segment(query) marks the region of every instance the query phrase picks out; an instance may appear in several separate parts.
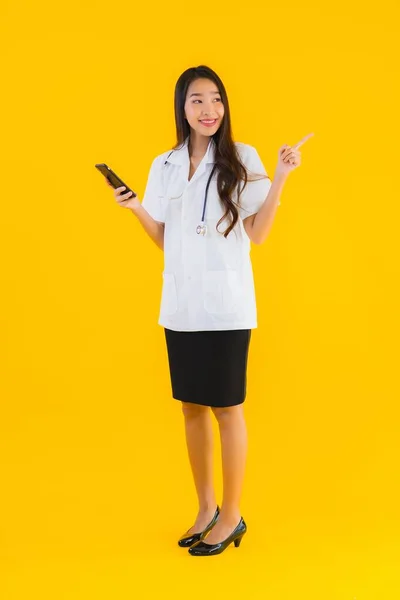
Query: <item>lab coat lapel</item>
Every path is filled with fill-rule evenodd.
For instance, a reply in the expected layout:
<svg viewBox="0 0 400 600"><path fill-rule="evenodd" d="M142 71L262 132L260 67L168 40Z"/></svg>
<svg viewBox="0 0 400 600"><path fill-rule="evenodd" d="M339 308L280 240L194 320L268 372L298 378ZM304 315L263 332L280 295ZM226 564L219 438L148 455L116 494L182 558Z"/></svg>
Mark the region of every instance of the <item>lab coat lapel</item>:
<svg viewBox="0 0 400 600"><path fill-rule="evenodd" d="M180 177L185 183L188 186L199 178L206 170L206 166L209 164L214 164L215 160L215 151L216 145L214 140L211 136L207 150L190 181L188 181L190 166L190 161L188 145L189 137L187 137L183 145L179 149L175 150L168 159L168 162L180 166Z"/></svg>
<svg viewBox="0 0 400 600"><path fill-rule="evenodd" d="M207 150L205 154L192 177L188 185L197 180L207 169L207 165L215 163L215 143L213 138L211 136L208 146ZM189 175L190 162L189 155L187 149L188 166L185 174L184 175L186 178L186 183Z"/></svg>

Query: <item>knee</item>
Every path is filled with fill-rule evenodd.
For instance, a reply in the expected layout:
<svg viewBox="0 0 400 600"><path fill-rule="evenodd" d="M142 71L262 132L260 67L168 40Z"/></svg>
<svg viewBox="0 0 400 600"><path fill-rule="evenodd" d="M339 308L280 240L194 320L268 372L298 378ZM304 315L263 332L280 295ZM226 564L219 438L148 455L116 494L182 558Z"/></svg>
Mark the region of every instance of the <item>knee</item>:
<svg viewBox="0 0 400 600"><path fill-rule="evenodd" d="M205 415L209 412L209 407L207 406L197 404L188 402L182 402L182 411L185 418L196 418L201 417Z"/></svg>
<svg viewBox="0 0 400 600"><path fill-rule="evenodd" d="M243 407L241 404L236 406L224 407L212 407L212 410L219 424L223 424L228 422L239 417L243 416Z"/></svg>

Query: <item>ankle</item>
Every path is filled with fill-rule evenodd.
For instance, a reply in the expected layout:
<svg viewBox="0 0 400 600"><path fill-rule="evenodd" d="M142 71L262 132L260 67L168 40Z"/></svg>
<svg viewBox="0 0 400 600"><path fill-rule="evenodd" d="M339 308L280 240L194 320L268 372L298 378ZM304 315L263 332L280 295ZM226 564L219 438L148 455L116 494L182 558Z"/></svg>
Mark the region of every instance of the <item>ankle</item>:
<svg viewBox="0 0 400 600"><path fill-rule="evenodd" d="M222 522L233 525L237 525L241 518L240 508L236 507L226 507L222 506L220 510L219 520Z"/></svg>
<svg viewBox="0 0 400 600"><path fill-rule="evenodd" d="M199 504L199 513L206 514L206 513L215 512L217 506L217 502L215 500L213 501L207 501Z"/></svg>

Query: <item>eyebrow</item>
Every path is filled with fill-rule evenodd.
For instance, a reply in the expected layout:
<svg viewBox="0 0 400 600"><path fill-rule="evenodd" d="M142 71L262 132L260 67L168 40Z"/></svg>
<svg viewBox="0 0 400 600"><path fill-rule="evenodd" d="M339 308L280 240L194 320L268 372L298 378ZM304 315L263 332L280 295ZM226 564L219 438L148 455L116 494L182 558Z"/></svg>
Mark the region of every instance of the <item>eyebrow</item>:
<svg viewBox="0 0 400 600"><path fill-rule="evenodd" d="M193 93L188 97L197 96L202 96L205 94L199 93ZM214 91L210 93L215 94L221 95L220 94L220 92L216 91Z"/></svg>

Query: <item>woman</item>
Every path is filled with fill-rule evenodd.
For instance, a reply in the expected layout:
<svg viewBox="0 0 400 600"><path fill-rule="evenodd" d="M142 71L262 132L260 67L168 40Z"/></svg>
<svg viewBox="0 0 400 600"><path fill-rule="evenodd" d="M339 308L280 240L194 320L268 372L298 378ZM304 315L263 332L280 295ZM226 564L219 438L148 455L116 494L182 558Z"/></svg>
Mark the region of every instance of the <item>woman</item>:
<svg viewBox="0 0 400 600"><path fill-rule="evenodd" d="M177 541L180 546L188 548L192 556L208 556L220 553L233 542L237 548L247 528L239 508L247 448L247 436L243 408L246 392L247 359L251 332L257 325L253 277L250 256L250 241L260 244L265 240L271 227L287 174L300 164L299 142L295 147L283 146L279 151L279 159L273 184L268 176L257 152L252 146L233 141L228 100L224 85L216 73L205 65L187 69L178 79L175 90L175 111L177 142L174 148L157 156L152 163L142 203L122 186L114 191L117 202L123 207L130 208L153 241L164 251L163 285L159 323L165 331L173 397L182 403L188 453L199 503L199 510L193 526ZM223 500L220 508L217 504L213 484L213 449L211 411L218 421L221 439L223 470Z"/></svg>

